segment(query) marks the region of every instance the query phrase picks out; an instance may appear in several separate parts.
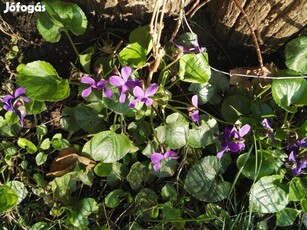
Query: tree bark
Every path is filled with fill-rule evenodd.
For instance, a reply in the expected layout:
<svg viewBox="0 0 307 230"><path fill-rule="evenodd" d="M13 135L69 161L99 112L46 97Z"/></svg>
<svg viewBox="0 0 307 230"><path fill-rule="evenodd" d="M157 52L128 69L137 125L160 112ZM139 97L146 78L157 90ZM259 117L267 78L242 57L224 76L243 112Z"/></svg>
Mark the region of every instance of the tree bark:
<svg viewBox="0 0 307 230"><path fill-rule="evenodd" d="M307 1L305 0L237 0L244 10L246 14L245 16L235 4L234 0L226 0L222 1L218 0L212 0L208 5L207 11L210 17L212 24L221 40L227 43L227 45L232 47L246 45L252 45L251 38L251 32L245 17L246 16L252 25L252 29L256 32L261 48L263 52L270 52L275 51L291 38L294 35L303 30L307 22Z"/></svg>
<svg viewBox="0 0 307 230"><path fill-rule="evenodd" d="M148 22L150 15L153 11L156 2L160 2L161 5L164 0L72 0L71 2L77 3L85 12L90 13L97 17L100 17L108 21L117 21L117 22L122 20L127 21L137 21L141 23ZM175 15L179 13L181 7L186 7L187 5L196 0L167 0L165 15Z"/></svg>

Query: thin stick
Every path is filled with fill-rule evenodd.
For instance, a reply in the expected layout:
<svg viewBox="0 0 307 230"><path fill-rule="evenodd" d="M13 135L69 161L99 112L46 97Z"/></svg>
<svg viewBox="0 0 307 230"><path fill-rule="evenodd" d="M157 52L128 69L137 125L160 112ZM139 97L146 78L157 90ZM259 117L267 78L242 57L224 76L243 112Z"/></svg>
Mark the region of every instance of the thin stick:
<svg viewBox="0 0 307 230"><path fill-rule="evenodd" d="M154 22L156 18L156 15L158 11L160 0L157 0L155 3L154 9L153 12L151 19L150 26L150 33L153 37L155 32L154 26Z"/></svg>
<svg viewBox="0 0 307 230"><path fill-rule="evenodd" d="M153 53L154 60L151 64L150 62L149 70L148 79L147 77L146 86L148 86L149 85L152 79L153 75L157 70L160 64L161 60L165 53L163 48L161 48L160 40L161 40L162 31L164 26L163 22L166 5L167 0L162 0L163 2L161 12L160 9L160 1L158 0L156 3L153 14L151 19L150 28L150 32L152 36L153 40L153 50L152 55Z"/></svg>
<svg viewBox="0 0 307 230"><path fill-rule="evenodd" d="M246 13L240 4L237 0L233 0L234 2L240 10L242 14L245 19L248 26L251 32L252 39L255 46L258 59L259 65L262 71L263 69L263 61L260 48L257 37L253 28L252 24L248 18Z"/></svg>
<svg viewBox="0 0 307 230"><path fill-rule="evenodd" d="M229 76L234 76L250 78L259 78L259 76L257 75L239 74L231 74L227 72L220 70L217 69L211 66L210 68L215 71ZM266 76L262 78L264 79L281 80L288 79L307 79L307 78L306 74L305 76L286 76L276 77Z"/></svg>
<svg viewBox="0 0 307 230"><path fill-rule="evenodd" d="M171 41L172 43L177 34L179 30L182 23L182 21L184 14L184 4L185 0L181 0L180 10L179 17L178 17L176 26L171 36L170 42Z"/></svg>
<svg viewBox="0 0 307 230"><path fill-rule="evenodd" d="M189 10L186 14L186 16L190 14L189 18L191 19L197 11L209 2L212 0L205 0L205 1L198 5L194 8L194 5L193 8Z"/></svg>

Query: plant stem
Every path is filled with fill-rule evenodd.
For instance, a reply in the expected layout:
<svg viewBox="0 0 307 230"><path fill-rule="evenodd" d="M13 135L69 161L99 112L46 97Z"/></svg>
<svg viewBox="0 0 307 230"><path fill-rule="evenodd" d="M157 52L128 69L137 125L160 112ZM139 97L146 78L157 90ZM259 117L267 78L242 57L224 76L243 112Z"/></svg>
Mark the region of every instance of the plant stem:
<svg viewBox="0 0 307 230"><path fill-rule="evenodd" d="M166 84L166 79L168 78L163 76L165 75L163 73L167 70L173 65L178 62L178 61L182 55L183 54L179 55L178 55L174 61L173 61L163 68L159 75L159 83L159 85L162 80L162 87L163 86ZM162 79L161 81L160 79L162 78Z"/></svg>
<svg viewBox="0 0 307 230"><path fill-rule="evenodd" d="M162 145L159 140L155 129L154 127L153 120L153 110L151 109L150 123L153 135L159 145L160 148Z"/></svg>
<svg viewBox="0 0 307 230"><path fill-rule="evenodd" d="M72 47L78 58L79 58L79 53L71 38L71 37L68 32L69 31L65 30L64 31Z"/></svg>
<svg viewBox="0 0 307 230"><path fill-rule="evenodd" d="M202 109L198 108L198 110L202 112L208 116L215 119L217 121L221 123L229 125L233 125L234 124L226 121L224 121L212 115L206 111ZM183 102L175 100L170 100L170 101L185 105L186 107L187 105L187 108L192 105L189 104L184 102Z"/></svg>

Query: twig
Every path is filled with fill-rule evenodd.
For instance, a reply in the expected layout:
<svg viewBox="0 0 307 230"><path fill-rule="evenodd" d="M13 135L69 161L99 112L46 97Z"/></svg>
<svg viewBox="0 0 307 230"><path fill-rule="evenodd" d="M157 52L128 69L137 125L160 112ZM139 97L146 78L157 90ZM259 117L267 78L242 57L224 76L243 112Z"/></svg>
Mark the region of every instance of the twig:
<svg viewBox="0 0 307 230"><path fill-rule="evenodd" d="M192 18L197 11L209 2L212 0L204 0L203 2L195 6L195 3L193 6L186 14L186 16L190 15L189 18Z"/></svg>
<svg viewBox="0 0 307 230"><path fill-rule="evenodd" d="M149 85L152 79L153 75L157 70L160 64L161 60L165 53L164 49L162 48L160 43L162 32L164 26L163 22L166 5L167 0L157 0L155 4L154 11L151 19L150 28L150 34L152 35L153 41L153 52L154 61L150 64L148 77L146 83L147 87ZM163 1L162 8L160 11L160 5L161 7L160 1Z"/></svg>
<svg viewBox="0 0 307 230"><path fill-rule="evenodd" d="M13 30L12 30L10 25L3 19L1 15L0 16L0 31L7 35L11 37L13 37L19 40L23 40L24 42L28 43L28 41L22 37L18 35L19 34L13 32Z"/></svg>
<svg viewBox="0 0 307 230"><path fill-rule="evenodd" d="M194 12L194 10L198 5L200 1L201 0L196 0L190 9L187 11L185 15L188 16L193 10Z"/></svg>
<svg viewBox="0 0 307 230"><path fill-rule="evenodd" d="M182 20L184 16L184 4L185 0L181 0L180 7L179 17L177 19L177 23L175 28L171 36L170 42L171 41L172 43L177 34L182 23Z"/></svg>
<svg viewBox="0 0 307 230"><path fill-rule="evenodd" d="M263 61L260 48L257 37L253 28L252 24L248 18L246 13L240 4L237 0L233 0L234 2L240 10L242 14L245 19L248 26L251 32L252 39L255 46L258 59L259 65L261 69L262 71L264 66L263 64Z"/></svg>
<svg viewBox="0 0 307 230"><path fill-rule="evenodd" d="M259 75L255 75L241 74L231 74L227 72L220 70L217 69L211 66L210 68L215 71L229 76L234 76L250 78L259 78ZM288 76L276 77L266 76L262 78L264 79L271 79L276 80L293 79L307 79L307 76L305 75L303 76Z"/></svg>

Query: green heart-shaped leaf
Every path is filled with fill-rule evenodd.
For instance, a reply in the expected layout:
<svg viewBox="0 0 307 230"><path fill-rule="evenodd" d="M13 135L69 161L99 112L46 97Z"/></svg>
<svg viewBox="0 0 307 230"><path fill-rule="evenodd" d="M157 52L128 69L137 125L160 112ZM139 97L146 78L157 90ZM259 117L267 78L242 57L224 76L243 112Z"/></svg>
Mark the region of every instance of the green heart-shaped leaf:
<svg viewBox="0 0 307 230"><path fill-rule="evenodd" d="M297 107L295 106L300 106L307 105L307 84L305 79L284 79L282 80L273 80L272 85L272 93L274 101L282 108L289 112L293 113L297 111Z"/></svg>
<svg viewBox="0 0 307 230"><path fill-rule="evenodd" d="M69 96L70 90L68 80L65 80L59 77L56 71L50 63L42 61L35 61L22 66L18 69L17 80L17 84L22 87L26 88L26 95L31 99L39 101L59 101L64 99Z"/></svg>
<svg viewBox="0 0 307 230"><path fill-rule="evenodd" d="M77 35L81 35L85 32L87 25L87 19L84 13L78 5L71 3L61 1L57 0L50 0L46 1L42 1L42 3L46 9L44 12L40 12L36 13L37 23L37 28L40 33L46 41L54 43L59 41L61 37L61 31L66 31L70 30L73 34Z"/></svg>
<svg viewBox="0 0 307 230"><path fill-rule="evenodd" d="M285 208L288 203L288 194L284 189L280 181L283 177L279 175L272 175L270 176L266 176L261 178L252 186L250 195L249 199L250 205L253 209L255 211L259 213L274 213L280 211Z"/></svg>
<svg viewBox="0 0 307 230"><path fill-rule="evenodd" d="M222 200L226 198L230 190L231 185L229 182L225 181L219 179L219 175L226 169L226 165L215 156L208 156L200 160L195 163L188 172L184 184L184 189L196 198L202 201L212 202L216 202Z"/></svg>
<svg viewBox="0 0 307 230"><path fill-rule="evenodd" d="M179 65L179 78L183 81L193 83L198 83L202 84L206 83L210 79L211 73L210 67L208 61L208 54L204 52L196 54L185 54L180 58Z"/></svg>
<svg viewBox="0 0 307 230"><path fill-rule="evenodd" d="M307 36L301 36L289 42L286 46L285 54L286 58L286 64L288 68L296 71L300 73L305 74L307 73Z"/></svg>
<svg viewBox="0 0 307 230"><path fill-rule="evenodd" d="M16 193L9 187L5 185L1 185L0 188L0 213L4 213L9 211L14 207L16 206L18 201L18 197Z"/></svg>
<svg viewBox="0 0 307 230"><path fill-rule="evenodd" d="M112 131L105 131L95 134L92 139L85 144L82 151L83 152L89 155L96 161L101 161L105 163L112 163L117 161L124 157L131 149L132 145L128 137L123 134L118 134Z"/></svg>

